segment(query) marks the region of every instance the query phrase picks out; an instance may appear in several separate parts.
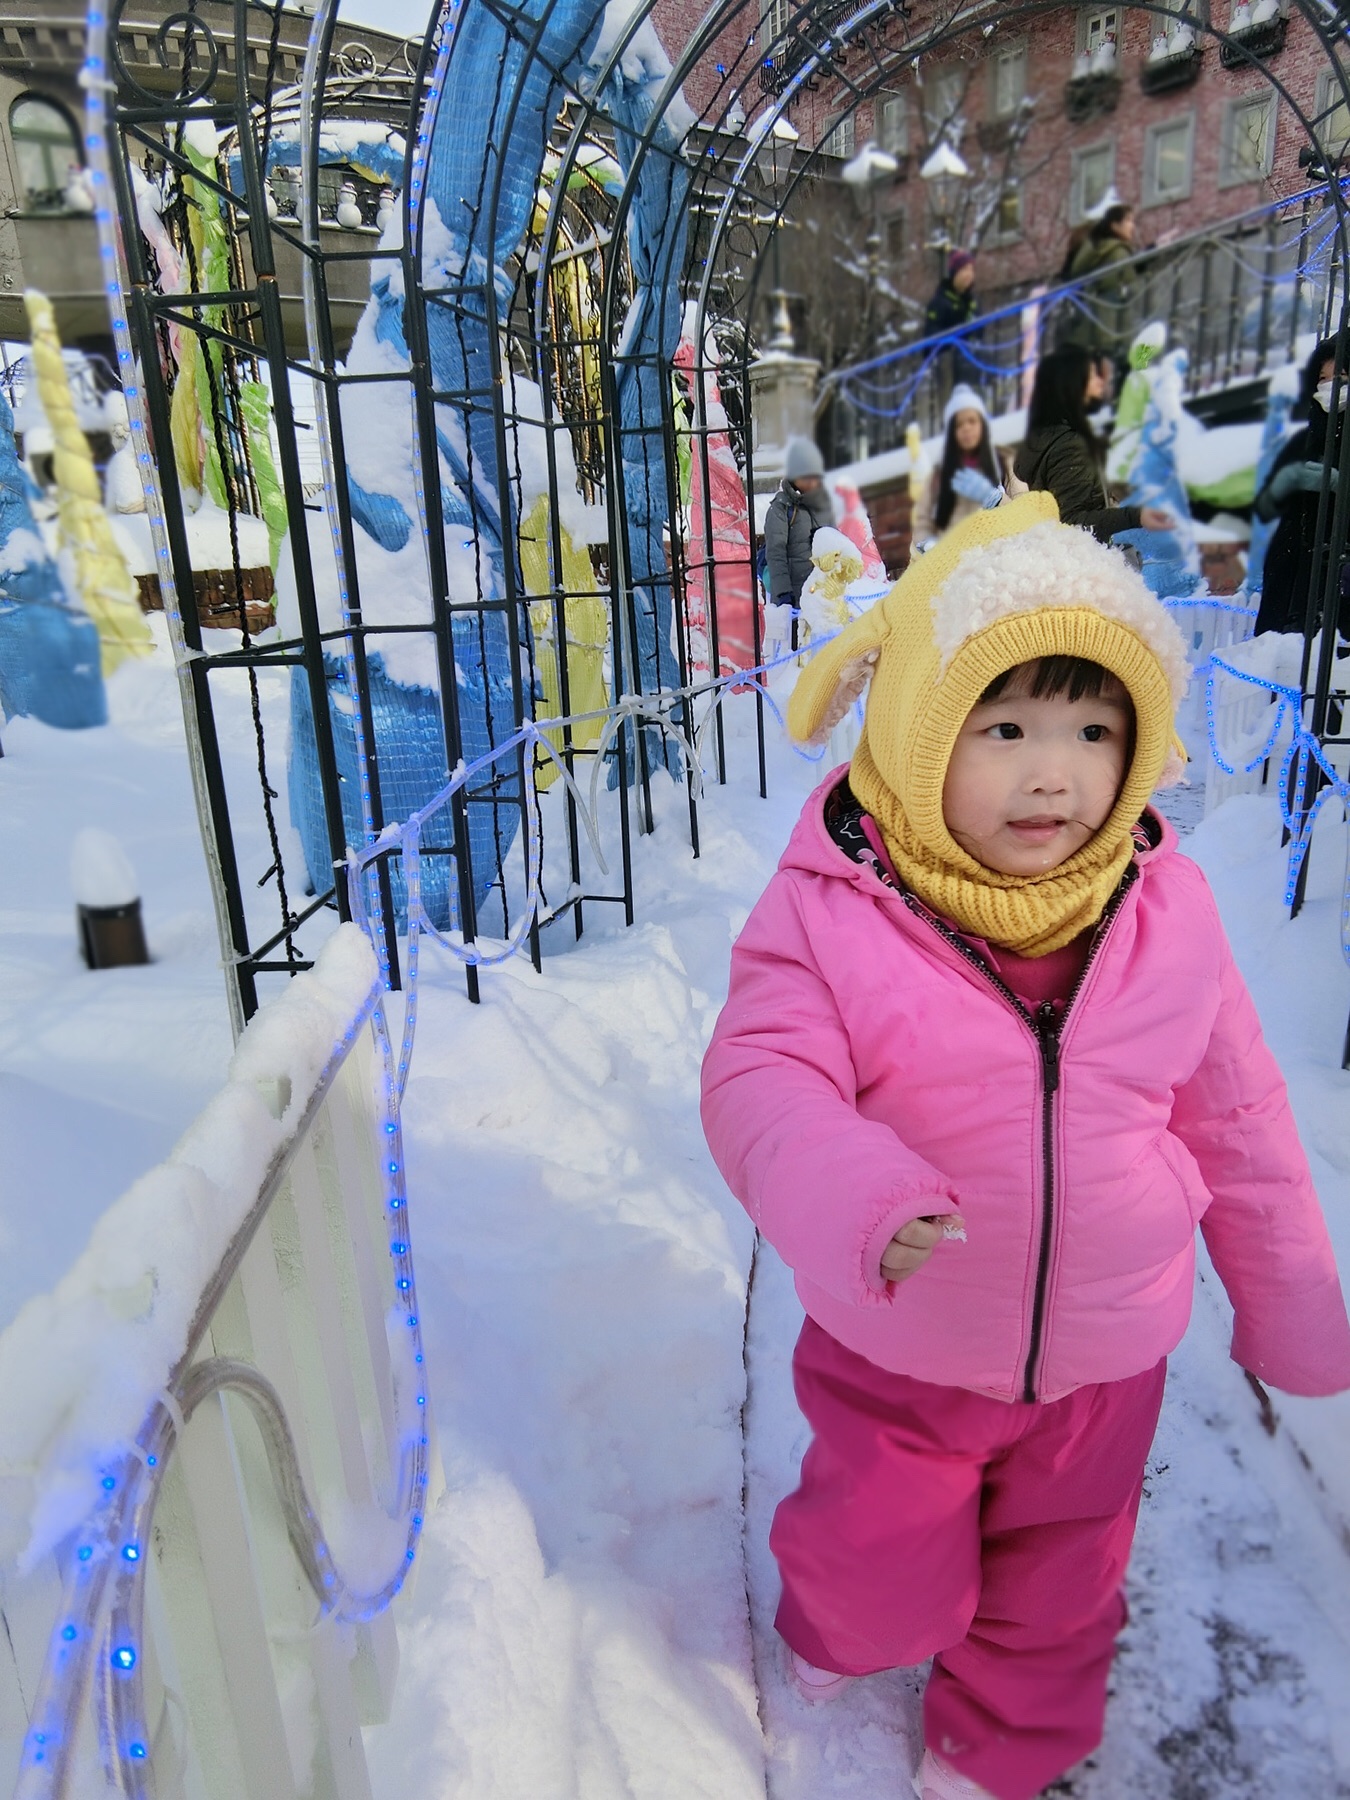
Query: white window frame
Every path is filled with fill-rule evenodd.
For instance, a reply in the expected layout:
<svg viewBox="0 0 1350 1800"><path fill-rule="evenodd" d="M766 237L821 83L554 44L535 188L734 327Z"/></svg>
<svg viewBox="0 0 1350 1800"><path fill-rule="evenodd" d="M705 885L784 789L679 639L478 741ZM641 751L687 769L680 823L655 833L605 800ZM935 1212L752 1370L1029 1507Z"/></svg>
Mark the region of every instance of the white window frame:
<svg viewBox="0 0 1350 1800"><path fill-rule="evenodd" d="M942 137L954 142L962 136L962 132L952 130L953 124L963 119L969 92L970 69L960 63L950 63L934 71L927 79L923 93L923 113L925 133L928 140L935 143ZM950 89L950 104L945 96Z"/></svg>
<svg viewBox="0 0 1350 1800"><path fill-rule="evenodd" d="M1008 182L996 203L989 231L989 241L1001 245L1014 243L1022 238L1024 230L1023 193L1021 186L1014 182ZM1016 201L1016 223L1004 226L1001 209L1005 200Z"/></svg>
<svg viewBox="0 0 1350 1800"><path fill-rule="evenodd" d="M1107 178L1102 188L1102 195L1109 191L1114 182L1116 161L1116 144L1113 138L1075 149L1071 153L1070 224L1084 223L1090 206L1084 204L1083 181L1084 171L1091 159L1109 152L1110 163ZM1099 204L1100 197L1091 204Z"/></svg>
<svg viewBox="0 0 1350 1800"><path fill-rule="evenodd" d="M1016 116L1028 91L1028 43L1026 38L996 46L991 56L989 91L989 116L991 120L1004 121ZM1000 72L1006 66L1017 67L1016 92L1010 103L1003 103L1000 94Z"/></svg>
<svg viewBox="0 0 1350 1800"><path fill-rule="evenodd" d="M875 103L875 138L879 148L894 156L901 157L909 155L910 117L909 97L905 92L878 93ZM898 130L893 127L896 120L900 122Z"/></svg>
<svg viewBox="0 0 1350 1800"><path fill-rule="evenodd" d="M835 121L824 136L820 146L823 153L845 160L851 159L855 152L855 141L854 114L850 112Z"/></svg>
<svg viewBox="0 0 1350 1800"><path fill-rule="evenodd" d="M1342 156L1350 142L1350 109L1341 93L1340 85L1333 70L1328 68L1321 71L1318 80L1315 119L1319 119L1335 101L1336 110L1319 128L1319 138L1324 148L1336 157ZM1335 132L1330 129L1339 116L1339 126Z"/></svg>
<svg viewBox="0 0 1350 1800"><path fill-rule="evenodd" d="M785 44L794 13L792 0L762 0L760 19L760 43L764 52L770 54L775 43Z"/></svg>
<svg viewBox="0 0 1350 1800"><path fill-rule="evenodd" d="M8 115L20 207L59 208L71 167L81 164L78 131L64 105L42 93L25 91L14 96ZM15 115L27 106L50 122L44 126L40 123L16 124Z"/></svg>
<svg viewBox="0 0 1350 1800"><path fill-rule="evenodd" d="M1080 52L1086 52L1090 54L1098 48L1106 36L1110 35L1120 50L1123 13L1123 7L1118 5L1108 6L1097 5L1080 7L1077 24L1077 47Z"/></svg>
<svg viewBox="0 0 1350 1800"><path fill-rule="evenodd" d="M1194 175L1195 112L1191 112L1152 122L1146 128L1144 140L1141 206L1145 208L1175 204L1191 198ZM1180 128L1185 130L1185 175L1181 186L1174 191L1162 192L1157 181L1157 147L1160 139Z"/></svg>
<svg viewBox="0 0 1350 1800"><path fill-rule="evenodd" d="M1223 115L1220 163L1217 185L1222 188L1248 184L1268 177L1273 167L1278 127L1277 97L1272 89L1241 95L1228 102ZM1260 108L1267 110L1268 120L1264 153L1260 167L1238 166L1234 156L1234 146L1238 136L1240 115Z"/></svg>

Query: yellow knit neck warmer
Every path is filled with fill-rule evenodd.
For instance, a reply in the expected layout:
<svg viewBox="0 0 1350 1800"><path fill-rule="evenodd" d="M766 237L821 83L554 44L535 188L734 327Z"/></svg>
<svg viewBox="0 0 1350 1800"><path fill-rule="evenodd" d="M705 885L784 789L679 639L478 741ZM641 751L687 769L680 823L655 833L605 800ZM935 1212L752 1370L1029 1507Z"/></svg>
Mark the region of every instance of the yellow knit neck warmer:
<svg viewBox="0 0 1350 1800"><path fill-rule="evenodd" d="M1037 492L965 520L909 568L886 598L825 647L802 674L789 706L788 727L801 742L822 739L871 675L864 730L850 768L850 786L875 819L901 879L924 903L962 929L1024 956L1045 956L1097 922L1133 853L1132 829L1159 780L1174 742L1172 716L1188 675L1183 641L1169 615L1119 553L1103 547L1083 530L1060 525L1052 496ZM1092 659L1116 675L1130 695L1135 710L1135 752L1114 808L1102 828L1078 853L1040 877L1005 876L978 863L951 838L942 813L942 795L948 762L961 725L990 682L1011 668L1053 653Z"/></svg>

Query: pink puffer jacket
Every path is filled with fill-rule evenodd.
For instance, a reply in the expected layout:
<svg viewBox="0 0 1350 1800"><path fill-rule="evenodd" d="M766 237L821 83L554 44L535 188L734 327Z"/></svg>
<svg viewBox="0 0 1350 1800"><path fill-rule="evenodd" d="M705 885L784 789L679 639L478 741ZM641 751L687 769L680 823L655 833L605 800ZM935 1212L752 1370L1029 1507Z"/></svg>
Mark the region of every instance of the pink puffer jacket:
<svg viewBox="0 0 1350 1800"><path fill-rule="evenodd" d="M1164 824L1161 846L1141 854L1060 1027L1036 1024L922 908L846 857L828 836L821 812L839 771L810 799L780 864L733 950L730 992L703 1066L703 1120L710 1148L731 1188L792 1269L805 1310L839 1341L886 1369L1011 1399L1054 1399L1082 1385L1141 1373L1176 1346L1190 1318L1197 1223L1236 1311L1232 1356L1265 1381L1293 1393L1324 1394L1350 1387L1350 1331L1331 1247L1284 1091L1203 877ZM906 1221L961 1210L969 1241L944 1243L906 1283L885 1282L879 1257Z"/></svg>

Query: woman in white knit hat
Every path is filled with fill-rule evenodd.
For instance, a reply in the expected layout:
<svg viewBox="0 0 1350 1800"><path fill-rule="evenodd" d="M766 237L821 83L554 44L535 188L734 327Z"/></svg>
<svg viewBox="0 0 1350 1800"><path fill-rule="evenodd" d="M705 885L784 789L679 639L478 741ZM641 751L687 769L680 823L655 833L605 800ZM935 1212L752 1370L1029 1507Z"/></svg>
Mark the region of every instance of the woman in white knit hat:
<svg viewBox="0 0 1350 1800"><path fill-rule="evenodd" d="M987 411L977 390L963 382L954 388L943 414L945 437L941 462L915 498L911 539L916 548L927 548L955 524L1001 499L1006 472L993 443Z"/></svg>

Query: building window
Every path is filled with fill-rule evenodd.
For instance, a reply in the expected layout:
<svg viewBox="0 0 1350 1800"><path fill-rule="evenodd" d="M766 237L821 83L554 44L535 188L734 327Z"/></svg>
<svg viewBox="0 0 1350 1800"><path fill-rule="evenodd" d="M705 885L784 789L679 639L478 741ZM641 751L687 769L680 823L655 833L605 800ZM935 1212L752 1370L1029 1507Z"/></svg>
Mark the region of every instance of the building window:
<svg viewBox="0 0 1350 1800"><path fill-rule="evenodd" d="M775 45L783 49L791 25L792 11L790 0L764 0L761 15L761 41L765 54L772 54Z"/></svg>
<svg viewBox="0 0 1350 1800"><path fill-rule="evenodd" d="M884 249L887 262L892 268L898 268L903 261L905 251L906 221L903 213L893 213L886 216L884 227Z"/></svg>
<svg viewBox="0 0 1350 1800"><path fill-rule="evenodd" d="M836 122L824 138L821 147L826 154L845 159L853 157L855 144L853 115L849 114Z"/></svg>
<svg viewBox="0 0 1350 1800"><path fill-rule="evenodd" d="M877 100L876 121L876 139L881 149L897 157L906 156L909 150L909 116L906 98L902 94L881 95Z"/></svg>
<svg viewBox="0 0 1350 1800"><path fill-rule="evenodd" d="M1073 151L1071 162L1070 217L1072 223L1080 223L1106 198L1113 185L1115 168L1115 147L1113 141Z"/></svg>
<svg viewBox="0 0 1350 1800"><path fill-rule="evenodd" d="M1192 159L1195 116L1189 114L1181 118L1149 125L1145 135L1142 204L1146 207L1173 203L1189 198L1192 190Z"/></svg>
<svg viewBox="0 0 1350 1800"><path fill-rule="evenodd" d="M36 211L64 210L64 194L72 165L79 166L80 160L74 128L64 111L49 101L26 95L15 102L10 110L10 129L25 208Z"/></svg>
<svg viewBox="0 0 1350 1800"><path fill-rule="evenodd" d="M1350 141L1350 110L1347 106L1342 72L1337 69L1326 69L1319 76L1317 95L1317 112L1313 125L1319 147L1333 160L1342 158Z"/></svg>
<svg viewBox="0 0 1350 1800"><path fill-rule="evenodd" d="M962 115L969 77L967 69L957 66L936 71L925 81L923 102L926 133L929 142L934 144L943 137L956 144L962 135Z"/></svg>
<svg viewBox="0 0 1350 1800"><path fill-rule="evenodd" d="M1263 178L1269 174L1273 163L1276 121L1274 93L1260 93L1230 102L1225 114L1219 182L1219 186L1230 186Z"/></svg>
<svg viewBox="0 0 1350 1800"><path fill-rule="evenodd" d="M1108 38L1119 44L1119 22L1120 14L1118 8L1085 7L1080 11L1078 23L1078 49L1090 55L1097 51Z"/></svg>
<svg viewBox="0 0 1350 1800"><path fill-rule="evenodd" d="M1000 194L992 223L994 236L999 241L1009 241L1020 237L1022 230L1022 195L1019 187L1007 187Z"/></svg>
<svg viewBox="0 0 1350 1800"><path fill-rule="evenodd" d="M1017 113L1027 92L1027 47L1025 41L999 47L992 58L991 99L991 116L996 119L1008 119Z"/></svg>

